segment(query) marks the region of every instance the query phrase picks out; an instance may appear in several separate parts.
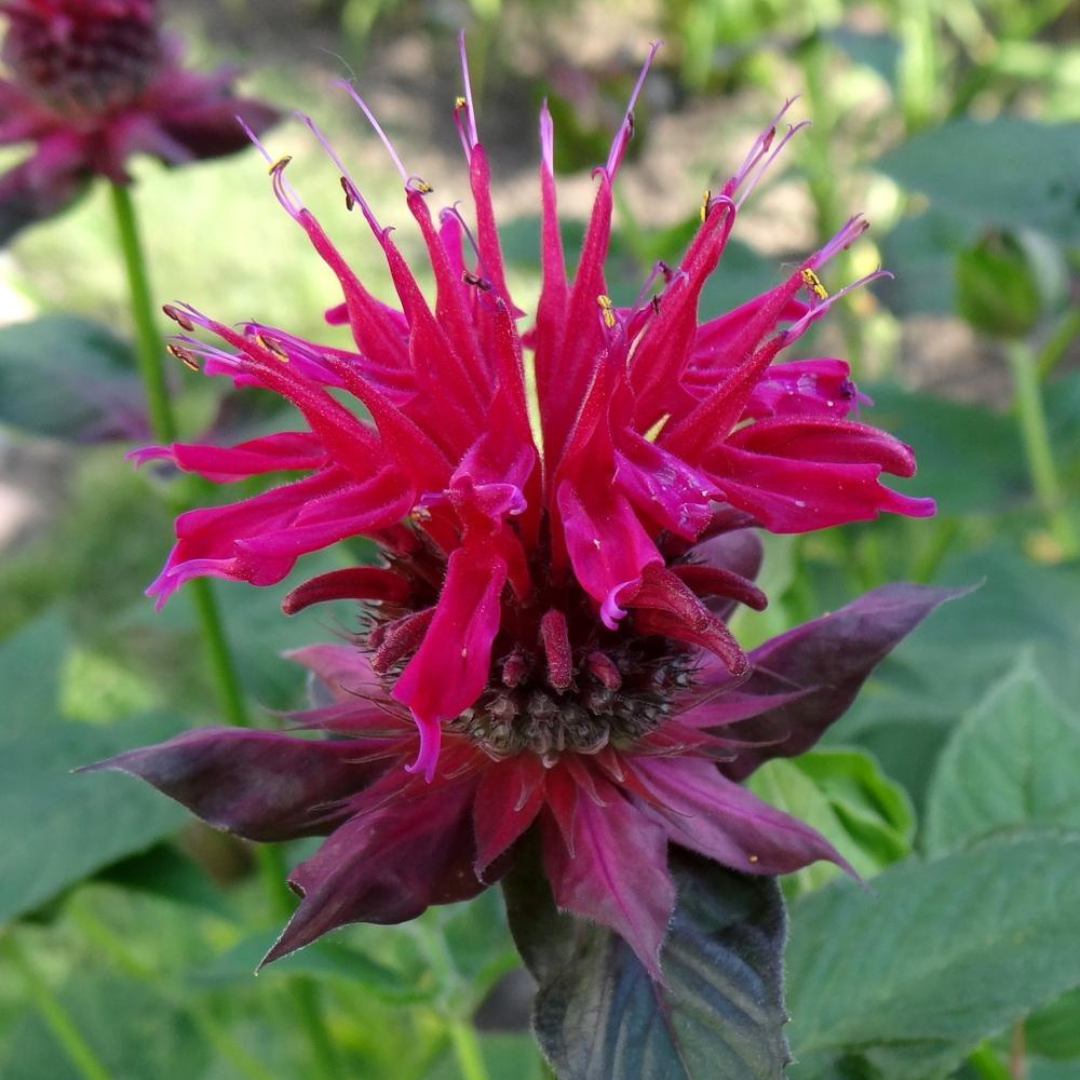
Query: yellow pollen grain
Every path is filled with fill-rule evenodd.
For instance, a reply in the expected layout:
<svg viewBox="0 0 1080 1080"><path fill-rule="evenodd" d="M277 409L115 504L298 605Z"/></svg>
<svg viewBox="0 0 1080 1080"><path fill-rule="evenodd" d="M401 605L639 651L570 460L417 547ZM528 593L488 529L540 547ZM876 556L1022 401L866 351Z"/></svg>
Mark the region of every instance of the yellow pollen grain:
<svg viewBox="0 0 1080 1080"><path fill-rule="evenodd" d="M700 220L703 224L706 220L712 196L711 190L706 189L703 195L699 211Z"/></svg>
<svg viewBox="0 0 1080 1080"><path fill-rule="evenodd" d="M602 317L605 327L612 330L616 324L616 316L611 298L607 294L602 294L597 297L597 302L602 312Z"/></svg>
<svg viewBox="0 0 1080 1080"><path fill-rule="evenodd" d="M286 155L270 165L268 171L271 175L278 171L283 169L288 166L292 159L292 155Z"/></svg>
<svg viewBox="0 0 1080 1080"><path fill-rule="evenodd" d="M459 110L460 109L467 107L467 99L463 96L457 96L455 99L455 109Z"/></svg>
<svg viewBox="0 0 1080 1080"><path fill-rule="evenodd" d="M823 300L827 299L829 295L827 291L813 269L805 267L799 272L803 282L806 286L819 300Z"/></svg>
<svg viewBox="0 0 1080 1080"><path fill-rule="evenodd" d="M428 194L434 190L432 186L422 179L416 178L414 182L415 190L422 194Z"/></svg>

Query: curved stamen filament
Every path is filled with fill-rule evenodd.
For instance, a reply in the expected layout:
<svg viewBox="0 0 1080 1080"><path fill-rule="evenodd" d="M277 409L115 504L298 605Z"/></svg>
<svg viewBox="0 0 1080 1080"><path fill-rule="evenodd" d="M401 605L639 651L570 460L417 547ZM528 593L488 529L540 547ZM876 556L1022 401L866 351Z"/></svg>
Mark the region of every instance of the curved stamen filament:
<svg viewBox="0 0 1080 1080"><path fill-rule="evenodd" d="M372 111L350 82L342 79L336 81L332 84L345 90L361 110L386 149L395 167L401 176L404 183L407 187L413 178L405 168L390 139L376 119Z"/></svg>
<svg viewBox="0 0 1080 1080"><path fill-rule="evenodd" d="M663 41L655 41L651 46L630 96L623 120L613 140L607 161L604 168L609 180L613 180L634 131L633 110L656 54L662 45Z"/></svg>
<svg viewBox="0 0 1080 1080"><path fill-rule="evenodd" d="M466 154L467 158L471 157L471 150L479 143L473 95L466 48L465 31L461 30L458 36L458 42L461 61L464 95L465 99L464 108L466 112L467 136ZM463 110L455 109L455 115Z"/></svg>

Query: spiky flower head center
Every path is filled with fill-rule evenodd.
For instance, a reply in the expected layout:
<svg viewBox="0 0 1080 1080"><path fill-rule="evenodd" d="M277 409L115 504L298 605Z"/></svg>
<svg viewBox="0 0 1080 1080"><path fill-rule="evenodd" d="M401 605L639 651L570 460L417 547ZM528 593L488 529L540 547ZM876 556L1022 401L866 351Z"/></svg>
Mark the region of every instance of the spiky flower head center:
<svg viewBox="0 0 1080 1080"><path fill-rule="evenodd" d="M96 116L119 109L137 99L156 76L164 56L164 46L150 6L141 0L89 2L76 5L52 0L37 0L8 9L10 24L1 57L19 85L45 106L73 119Z"/></svg>

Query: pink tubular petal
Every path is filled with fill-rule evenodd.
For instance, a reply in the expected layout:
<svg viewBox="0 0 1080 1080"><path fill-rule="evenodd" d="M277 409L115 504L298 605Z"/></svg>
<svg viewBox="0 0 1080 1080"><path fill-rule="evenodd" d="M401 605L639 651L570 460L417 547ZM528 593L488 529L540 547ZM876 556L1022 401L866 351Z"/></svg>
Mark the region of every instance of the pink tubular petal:
<svg viewBox="0 0 1080 1080"><path fill-rule="evenodd" d="M936 510L933 500L902 495L880 484L881 465L871 463L843 463L796 460L786 457L752 453L732 447L723 447L713 452L706 464L717 485L731 504L751 513L771 531L781 533L802 532L862 520L871 520L884 511L919 517L931 516Z"/></svg>
<svg viewBox="0 0 1080 1080"><path fill-rule="evenodd" d="M541 109L540 122L542 157L540 172L542 200L542 234L541 263L543 282L537 308L535 353L537 372L543 371L545 383L551 378L551 366L560 347L565 329L565 315L569 294L565 262L557 209L556 188L553 169L553 123L545 101Z"/></svg>
<svg viewBox="0 0 1080 1080"><path fill-rule="evenodd" d="M176 520L177 542L162 572L146 592L158 598L159 607L186 579L207 574L245 581L258 585L272 585L286 577L299 555L328 545L342 538L384 528L401 519L412 504L412 493L387 471L367 483L357 484L342 469L328 468L296 482L234 504L188 511Z"/></svg>
<svg viewBox="0 0 1080 1080"><path fill-rule="evenodd" d="M438 754L439 726L443 720L453 719L474 702L486 684L491 662L491 647L500 624L500 598L507 575L506 562L488 551L461 548L450 556L446 578L433 618L421 645L400 676L393 691L394 698L410 707L419 725L424 745L418 763L430 781Z"/></svg>
<svg viewBox="0 0 1080 1080"><path fill-rule="evenodd" d="M677 400L673 394L691 357L697 331L697 309L702 288L717 266L735 220L734 208L724 204L717 204L711 207L680 268L681 273L663 293L659 310L644 331L635 348L631 376L636 396L635 425L638 431L646 431L665 414L675 409Z"/></svg>
<svg viewBox="0 0 1080 1080"><path fill-rule="evenodd" d="M407 579L390 570L373 567L349 567L317 576L292 590L281 603L285 614L294 614L314 604L343 599L386 601L397 604L407 602L413 586Z"/></svg>
<svg viewBox="0 0 1080 1080"><path fill-rule="evenodd" d="M316 470L327 462L327 452L315 435L309 432L282 432L248 441L231 447L176 443L169 447L147 447L126 455L140 465L150 460L171 460L182 470L195 473L216 482L227 482L275 471Z"/></svg>
<svg viewBox="0 0 1080 1080"><path fill-rule="evenodd" d="M734 675L747 671L748 663L746 657L725 625L702 603L679 577L661 566L651 565L643 569L640 583L624 591L621 599L627 608L634 609L635 624L642 632L662 634L703 647L718 656Z"/></svg>
<svg viewBox="0 0 1080 1080"><path fill-rule="evenodd" d="M612 204L611 184L607 174L601 171L593 209L573 285L567 300L564 329L558 353L536 354L536 375L545 450L551 474L556 470L580 405L595 380L600 357L604 352L602 326L598 318L598 297L607 293L603 270L610 239Z"/></svg>
<svg viewBox="0 0 1080 1080"><path fill-rule="evenodd" d="M646 566L660 566L664 560L641 525L625 497L603 486L580 488L565 480L559 487L557 497L568 554L576 576L583 589L599 603L617 606L619 592L639 580ZM614 616L614 609L609 609L609 616Z"/></svg>
<svg viewBox="0 0 1080 1080"><path fill-rule="evenodd" d="M710 504L714 486L710 480L658 446L630 430L622 432L620 449L616 451L616 484L631 500L643 516L681 537L691 540L696 538L711 520Z"/></svg>
<svg viewBox="0 0 1080 1080"><path fill-rule="evenodd" d="M597 778L594 785L606 805L598 806L591 798L578 798L572 826L572 846L568 845L549 819L545 821L543 853L546 870L557 906L607 926L626 939L653 979L660 979L660 951L675 902L675 887L667 871L667 837L665 827L651 815L628 802L615 786Z"/></svg>
<svg viewBox="0 0 1080 1080"><path fill-rule="evenodd" d="M799 820L768 805L753 794L725 778L712 762L688 758L641 758L634 761L637 771L671 813L662 815L648 807L644 809L665 827L669 839L744 873L770 875L794 872L817 860L829 860L856 877L854 870L824 837Z"/></svg>
<svg viewBox="0 0 1080 1080"><path fill-rule="evenodd" d="M748 425L728 438L728 445L751 452L829 462L878 464L884 471L903 477L915 475L915 457L910 447L878 429L862 424L825 418L771 418Z"/></svg>

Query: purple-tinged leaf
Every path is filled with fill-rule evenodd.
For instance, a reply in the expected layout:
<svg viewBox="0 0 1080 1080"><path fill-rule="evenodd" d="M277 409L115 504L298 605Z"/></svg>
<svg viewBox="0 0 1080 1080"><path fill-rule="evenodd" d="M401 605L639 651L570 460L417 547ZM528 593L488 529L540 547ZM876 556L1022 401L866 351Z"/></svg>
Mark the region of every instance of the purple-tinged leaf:
<svg viewBox="0 0 1080 1080"><path fill-rule="evenodd" d="M614 786L597 784L597 795L606 805L600 805L584 792L579 794L573 815L571 836L564 839L550 818L544 821L544 860L556 903L564 910L596 921L616 931L631 946L652 978L660 978L659 954L675 899L674 887L667 871L667 836L664 828L626 800Z"/></svg>
<svg viewBox="0 0 1080 1080"><path fill-rule="evenodd" d="M760 800L755 794L723 776L714 762L686 757L669 759L659 758L638 762L635 768L668 812L653 811L652 816L663 825L671 840L743 873L773 875L793 872L819 860L828 860L855 874L847 862L824 837L801 821Z"/></svg>
<svg viewBox="0 0 1080 1080"><path fill-rule="evenodd" d="M739 687L740 693L759 694L806 691L796 699L740 724L739 734L764 745L747 751L722 767L726 775L740 781L770 758L798 756L814 745L828 727L844 713L875 666L939 604L966 594L971 588L941 588L908 584L891 584L875 589L835 612L795 628L767 642L749 655L754 673Z"/></svg>
<svg viewBox="0 0 1080 1080"><path fill-rule="evenodd" d="M413 783L414 798L399 793L389 804L356 815L333 833L314 856L297 866L288 882L303 899L294 916L262 963L270 963L308 944L332 930L352 922L394 924L417 918L428 906L472 898L486 887L474 874L475 849L470 808L476 785L469 779L423 787L402 772L402 784Z"/></svg>
<svg viewBox="0 0 1080 1080"><path fill-rule="evenodd" d="M782 1002L781 959L785 935L783 902L773 878L741 876L710 861L673 847L670 861L679 896L661 956L662 981L654 980L627 942L611 930L558 914L546 883L528 858L522 858L504 883L511 928L520 952L540 985L534 1012L534 1027L539 1043L560 1080L768 1080L781 1077L789 1056L782 1029L787 1019Z"/></svg>
<svg viewBox="0 0 1080 1080"><path fill-rule="evenodd" d="M303 739L273 732L228 728L202 728L184 733L164 743L133 750L87 767L81 771L118 770L139 777L216 827L254 841L278 841L325 833L339 823L347 813L338 803L361 791L373 776L373 765L358 762L368 747L356 741Z"/></svg>

